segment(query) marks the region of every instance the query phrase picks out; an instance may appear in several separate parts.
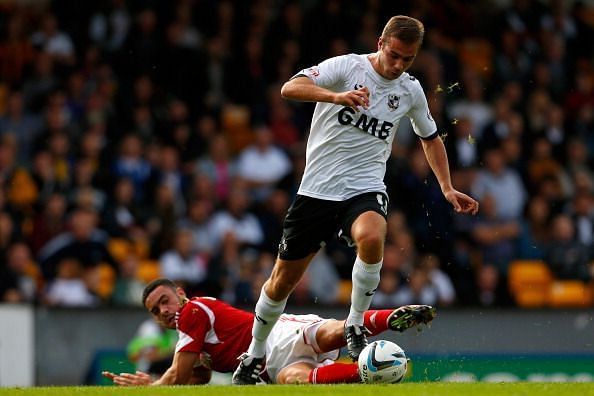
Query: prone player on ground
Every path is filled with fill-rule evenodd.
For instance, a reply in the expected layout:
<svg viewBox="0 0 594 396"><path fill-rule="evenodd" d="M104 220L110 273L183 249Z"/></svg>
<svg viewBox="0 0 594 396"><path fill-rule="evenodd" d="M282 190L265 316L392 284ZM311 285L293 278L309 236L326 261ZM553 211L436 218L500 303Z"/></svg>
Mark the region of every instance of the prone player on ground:
<svg viewBox="0 0 594 396"><path fill-rule="evenodd" d="M103 372L104 376L119 385L150 385L201 384L209 382L211 370L230 374L235 369L238 355L250 344L253 314L235 308L219 300L209 297L195 297L189 300L184 291L168 279L159 279L148 284L143 294L143 304L157 322L168 328L177 328L179 337L172 365L161 378L154 379L144 372L114 374L110 372ZM361 383L355 363L336 363L341 347L346 345L344 338L344 320L325 319L315 315L297 315L283 314L267 341L267 360L257 381L283 384L306 383ZM425 305L409 305L393 310L366 311L365 324L373 336L386 330L403 331L418 324L427 323L435 317L435 309Z"/></svg>

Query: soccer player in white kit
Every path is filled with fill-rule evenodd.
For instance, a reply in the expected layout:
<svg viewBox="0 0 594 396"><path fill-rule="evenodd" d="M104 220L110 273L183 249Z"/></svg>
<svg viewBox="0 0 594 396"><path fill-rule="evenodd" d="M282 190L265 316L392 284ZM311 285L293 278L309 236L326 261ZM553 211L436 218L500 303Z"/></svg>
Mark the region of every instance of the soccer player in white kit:
<svg viewBox="0 0 594 396"><path fill-rule="evenodd" d="M363 55L351 54L328 59L315 66L302 70L282 86L281 96L292 100L317 102L314 112L306 152L306 166L298 193L285 219L278 257L271 275L264 285L255 309L251 343L247 352L239 357L240 362L233 376L233 384L252 384L265 360L265 348L268 335L284 310L287 299L321 246L336 233L357 248L357 254L352 273L351 307L345 326L345 337L349 354L354 361L367 343L362 314L368 309L379 282L387 227L388 198L383 180L395 133L402 117L409 117L415 132L420 138L424 152L445 197L453 206L456 212L474 214L478 213L478 201L458 191L452 185L446 152L428 108L427 101L419 81L406 72L414 60L423 40L424 26L419 20L406 16L395 16L388 21L378 41L377 52Z"/></svg>

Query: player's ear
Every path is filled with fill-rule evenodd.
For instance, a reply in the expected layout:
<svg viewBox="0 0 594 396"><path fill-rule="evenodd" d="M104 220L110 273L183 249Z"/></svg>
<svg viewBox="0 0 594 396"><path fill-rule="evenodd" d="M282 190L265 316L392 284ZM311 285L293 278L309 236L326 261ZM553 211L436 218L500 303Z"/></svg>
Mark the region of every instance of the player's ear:
<svg viewBox="0 0 594 396"><path fill-rule="evenodd" d="M378 50L381 50L382 46L383 46L384 42L382 37L379 37L378 40Z"/></svg>
<svg viewBox="0 0 594 396"><path fill-rule="evenodd" d="M180 298L184 299L186 298L186 294L183 288L179 287L176 288L176 293Z"/></svg>

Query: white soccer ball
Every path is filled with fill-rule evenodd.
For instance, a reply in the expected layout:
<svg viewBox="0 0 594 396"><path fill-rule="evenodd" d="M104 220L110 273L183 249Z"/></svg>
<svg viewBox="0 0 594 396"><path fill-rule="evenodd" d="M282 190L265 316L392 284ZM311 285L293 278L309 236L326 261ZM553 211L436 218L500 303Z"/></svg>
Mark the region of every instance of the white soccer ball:
<svg viewBox="0 0 594 396"><path fill-rule="evenodd" d="M402 348L395 343L385 340L379 340L371 343L364 348L359 355L358 362L359 373L361 378L364 383L399 383L407 372L407 358Z"/></svg>

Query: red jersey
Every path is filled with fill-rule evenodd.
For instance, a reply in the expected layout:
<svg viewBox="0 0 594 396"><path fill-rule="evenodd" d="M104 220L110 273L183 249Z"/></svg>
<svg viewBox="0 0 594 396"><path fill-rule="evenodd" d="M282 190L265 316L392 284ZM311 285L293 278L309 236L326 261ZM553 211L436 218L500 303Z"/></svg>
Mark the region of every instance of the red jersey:
<svg viewBox="0 0 594 396"><path fill-rule="evenodd" d="M251 333L254 314L237 309L224 302L211 297L194 297L181 308L176 315L176 320L179 339L176 347L176 351L200 353L205 352L212 356L212 370L219 372L233 372L239 363L237 358L248 349L252 337Z"/></svg>

